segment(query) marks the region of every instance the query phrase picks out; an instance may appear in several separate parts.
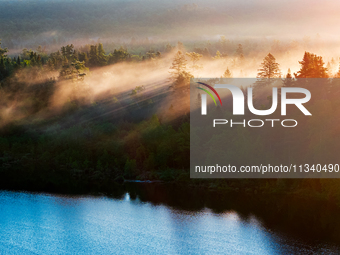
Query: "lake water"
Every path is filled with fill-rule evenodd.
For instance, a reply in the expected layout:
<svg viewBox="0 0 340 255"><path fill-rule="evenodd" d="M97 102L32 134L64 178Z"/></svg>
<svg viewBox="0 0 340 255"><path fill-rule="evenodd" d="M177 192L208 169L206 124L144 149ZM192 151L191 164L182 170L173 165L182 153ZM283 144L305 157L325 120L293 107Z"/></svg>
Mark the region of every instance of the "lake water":
<svg viewBox="0 0 340 255"><path fill-rule="evenodd" d="M336 243L325 240L298 238L289 234L289 230L283 230L279 227L271 227L276 223L269 223L252 213L239 212L231 208L227 209L193 208L187 200L187 196L173 199L189 206L180 206L172 203L166 191L155 188L151 189L153 199L145 199L150 191L139 188L139 192L132 188L121 190L119 194L111 197L103 196L74 196L34 193L0 191L0 254L339 254L340 251ZM203 203L205 198L202 198L198 204Z"/></svg>

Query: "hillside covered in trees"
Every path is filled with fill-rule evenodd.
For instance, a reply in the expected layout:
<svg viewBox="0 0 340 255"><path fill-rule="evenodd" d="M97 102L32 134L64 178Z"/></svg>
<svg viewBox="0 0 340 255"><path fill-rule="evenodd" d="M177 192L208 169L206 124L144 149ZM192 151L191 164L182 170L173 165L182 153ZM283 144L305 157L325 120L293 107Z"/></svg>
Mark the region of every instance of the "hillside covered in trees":
<svg viewBox="0 0 340 255"><path fill-rule="evenodd" d="M297 129L310 137L291 149L288 142L273 132L261 143L257 142L262 132L250 137L246 130L241 130L235 138L246 138L256 145L257 152L279 160L278 155L294 158L294 152L303 151L306 160L316 156L334 160L334 155L329 150L338 151L338 147L328 148L329 143L338 144L339 122L333 117L339 114L339 69L338 38L332 36L336 28L337 13L331 12L339 3L333 2L320 10L313 8L306 9L303 1L292 1L292 5L262 0L241 5L233 1L163 1L111 0L89 1L0 0L0 143L0 189L17 189L68 192L105 191L126 180L142 180L167 181L186 186L218 190L222 192L239 191L249 193L265 193L303 195L340 204L339 180L288 180L284 179L252 180L194 180L189 178L190 135L189 100L190 78L212 78L217 84L221 78L258 78L259 86L253 89L265 94L265 100L255 101L256 106L263 110L271 106L271 97L268 87L261 87L261 81L272 78L281 79L281 86L299 86L299 79L322 78L327 81L315 89L321 100L311 102L323 124L302 122L301 127L312 126L311 129ZM239 155L248 149L240 142L232 155ZM229 108L216 108L228 117L231 113ZM317 17L323 12L328 13L322 23ZM286 144L281 149L274 144ZM288 146L289 153L281 151ZM195 100L200 103L199 93Z"/></svg>
<svg viewBox="0 0 340 255"><path fill-rule="evenodd" d="M289 69L285 72L272 53L263 54L262 60L255 59L245 53L242 44L237 44L232 55L225 54L223 49L228 40L223 36L211 46L217 52L211 55L208 47L201 48L179 42L175 45L167 44L162 48L152 47L147 52L136 55L123 46L109 51L101 43L76 47L72 44L62 46L58 51L48 52L39 45L36 50L23 49L17 56L9 56L6 48L0 48L1 58L0 67L1 81L0 140L1 188L67 192L74 191L109 190L113 184L133 179L171 181L182 185L215 189L225 192L232 190L242 190L246 192L280 193L285 192L328 199L338 203L340 196L337 180L226 180L194 180L189 178L190 131L189 116L189 78L206 76L222 78L236 78L252 68L258 79L282 78L282 86L297 86L299 78L328 78L328 82L318 89L324 98L320 118L328 119L324 111L337 115L339 83L338 63L334 60L326 65L322 57L306 51L298 63L299 68L293 74ZM310 141L301 144L302 148L290 148L290 150L306 150L306 159L317 153L326 159L327 155L322 153L328 141L333 139L338 129L338 123L327 122L326 126L310 130ZM269 153L266 149L266 143L283 142L273 132L263 144L257 144L259 153L265 153L274 157L282 154L279 147L273 147ZM270 106L270 100L258 102L264 110ZM240 137L247 137L246 133L239 131ZM257 136L247 138L255 141ZM225 109L227 115L231 110Z"/></svg>

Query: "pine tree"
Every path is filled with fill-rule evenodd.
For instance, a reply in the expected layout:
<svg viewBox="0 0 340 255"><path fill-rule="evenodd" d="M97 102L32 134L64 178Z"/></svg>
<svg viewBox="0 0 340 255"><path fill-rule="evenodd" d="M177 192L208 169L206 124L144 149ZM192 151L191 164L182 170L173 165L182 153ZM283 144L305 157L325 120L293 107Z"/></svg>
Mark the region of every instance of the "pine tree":
<svg viewBox="0 0 340 255"><path fill-rule="evenodd" d="M187 60L185 59L185 55L180 51L178 51L175 55L174 59L170 68L173 71L169 71L170 75L171 73L171 77L170 80L174 83L171 87L176 89L183 86L187 84L189 84L190 78L194 77L188 72L186 68L186 64Z"/></svg>
<svg viewBox="0 0 340 255"><path fill-rule="evenodd" d="M196 70L198 70L202 68L204 67L202 65L198 65L197 63L203 56L204 55L194 52L192 52L188 53L187 51L186 55L189 56L192 63L191 68L193 72Z"/></svg>
<svg viewBox="0 0 340 255"><path fill-rule="evenodd" d="M4 59L5 58L1 57L0 64L0 72L3 72L5 70L5 66Z"/></svg>
<svg viewBox="0 0 340 255"><path fill-rule="evenodd" d="M39 66L42 64L41 58L42 57L38 54L36 58L36 61Z"/></svg>
<svg viewBox="0 0 340 255"><path fill-rule="evenodd" d="M296 73L294 73L295 77L298 78L327 78L328 76L327 72L327 68L324 67L324 63L322 57L308 52L305 52L304 56L302 61L299 61L299 62L301 66L300 70Z"/></svg>
<svg viewBox="0 0 340 255"><path fill-rule="evenodd" d="M16 61L17 67L20 67L21 65L20 56L18 56Z"/></svg>
<svg viewBox="0 0 340 255"><path fill-rule="evenodd" d="M87 65L89 60L86 52L82 52L84 53L78 53L78 57L79 61L81 61L82 63L82 60L85 64L86 65Z"/></svg>
<svg viewBox="0 0 340 255"><path fill-rule="evenodd" d="M236 50L236 54L240 61L243 61L244 59L243 48L242 44L238 44L238 48Z"/></svg>
<svg viewBox="0 0 340 255"><path fill-rule="evenodd" d="M178 51L175 56L171 66L170 69L174 71L170 71L170 73L173 79L175 80L181 73L186 71L186 65L187 60L185 59L185 55L180 51Z"/></svg>
<svg viewBox="0 0 340 255"><path fill-rule="evenodd" d="M224 73L221 78L232 78L232 74L230 70L229 69L228 67Z"/></svg>
<svg viewBox="0 0 340 255"><path fill-rule="evenodd" d="M48 58L47 65L49 71L53 71L54 69L53 59L52 61L51 57L49 60Z"/></svg>
<svg viewBox="0 0 340 255"><path fill-rule="evenodd" d="M5 78L6 78L7 74L4 61L4 57L1 57L0 64L0 81Z"/></svg>
<svg viewBox="0 0 340 255"><path fill-rule="evenodd" d="M258 69L259 73L258 71L257 77L260 78L277 78L281 77L281 73L279 67L279 65L276 61L275 57L270 53L264 58L264 62L260 64L262 68Z"/></svg>
<svg viewBox="0 0 340 255"><path fill-rule="evenodd" d="M289 68L286 76L284 80L283 78L283 86L286 87L291 87L293 84L293 79L290 68Z"/></svg>
<svg viewBox="0 0 340 255"><path fill-rule="evenodd" d="M212 58L217 59L221 59L221 55L222 56L220 52L218 51L216 52L216 56Z"/></svg>
<svg viewBox="0 0 340 255"><path fill-rule="evenodd" d="M1 39L0 41L0 58L6 57L6 55L5 55L8 51L8 49L6 48L2 49L4 48L1 48Z"/></svg>
<svg viewBox="0 0 340 255"><path fill-rule="evenodd" d="M98 54L97 45L92 45L90 46L89 61L89 65L93 67L99 66L100 64L99 56Z"/></svg>
<svg viewBox="0 0 340 255"><path fill-rule="evenodd" d="M61 47L61 52L62 56L66 56L66 47L64 46Z"/></svg>
<svg viewBox="0 0 340 255"><path fill-rule="evenodd" d="M104 50L103 45L102 43L99 43L98 48L98 52L99 64L102 66L107 64L107 59L106 54Z"/></svg>
<svg viewBox="0 0 340 255"><path fill-rule="evenodd" d="M121 47L119 50L116 50L115 48L114 52L109 55L108 63L111 64L112 64L124 61L128 59L129 59L130 55L125 49ZM143 61L145 59L144 55L143 57Z"/></svg>

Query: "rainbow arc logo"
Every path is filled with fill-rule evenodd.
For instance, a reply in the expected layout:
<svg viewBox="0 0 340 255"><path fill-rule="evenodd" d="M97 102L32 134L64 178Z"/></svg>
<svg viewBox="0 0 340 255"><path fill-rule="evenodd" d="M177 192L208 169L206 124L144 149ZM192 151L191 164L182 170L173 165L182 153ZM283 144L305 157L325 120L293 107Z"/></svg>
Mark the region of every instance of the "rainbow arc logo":
<svg viewBox="0 0 340 255"><path fill-rule="evenodd" d="M222 107L222 102L220 97L216 90L211 86L205 83L201 82L197 82L197 83L207 87L208 88L215 93L218 98L221 105ZM200 87L197 87L197 88L202 90L206 92L213 100L216 106L217 106L216 100L215 99L212 94L212 93L205 89Z"/></svg>

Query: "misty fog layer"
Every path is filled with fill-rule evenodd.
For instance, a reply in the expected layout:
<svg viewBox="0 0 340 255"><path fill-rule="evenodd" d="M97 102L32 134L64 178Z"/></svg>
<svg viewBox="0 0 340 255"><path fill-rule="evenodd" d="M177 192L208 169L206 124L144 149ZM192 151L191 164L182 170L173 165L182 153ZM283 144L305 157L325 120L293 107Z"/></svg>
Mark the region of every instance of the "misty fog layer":
<svg viewBox="0 0 340 255"><path fill-rule="evenodd" d="M325 83L316 87L316 99L311 107L313 114L319 122L304 120L296 130L295 147L288 143L285 136L273 129L258 129L255 135L242 128L230 133L230 140L236 144L225 154L242 163L247 155L255 155L257 161L264 155L280 163L294 161L294 157L307 162L320 158L327 163L338 160L339 123L330 116L339 116L339 80L332 78L340 78L339 63L339 39L337 33L337 18L340 5L337 1L210 1L114 1L110 0L84 1L0 0L0 139L1 189L45 190L54 192L73 190L102 190L111 186L112 182L120 183L127 179L175 181L189 185L237 191L244 190L273 194L293 194L299 191L340 204L339 182L312 180L292 182L282 179L257 182L243 181L192 182L189 175L190 141L189 91L191 78L211 78L214 84L221 78L256 77L260 79L278 78L282 86L301 86L295 78L325 78ZM271 91L269 87L256 90L255 106L265 110L271 103ZM216 107L213 114L224 110L227 118L232 116L227 102L224 109ZM196 90L192 98L200 106L200 95Z"/></svg>

